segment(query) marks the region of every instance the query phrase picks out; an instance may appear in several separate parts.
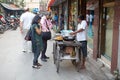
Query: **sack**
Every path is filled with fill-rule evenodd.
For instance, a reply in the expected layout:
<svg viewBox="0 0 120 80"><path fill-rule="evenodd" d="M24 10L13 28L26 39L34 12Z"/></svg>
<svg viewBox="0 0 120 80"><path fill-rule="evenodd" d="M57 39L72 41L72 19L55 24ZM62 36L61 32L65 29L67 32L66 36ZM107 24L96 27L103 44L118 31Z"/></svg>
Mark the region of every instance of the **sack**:
<svg viewBox="0 0 120 80"><path fill-rule="evenodd" d="M42 32L42 33L41 36L42 34L42 39L45 40L50 40L51 38L51 32L50 31L48 32Z"/></svg>
<svg viewBox="0 0 120 80"><path fill-rule="evenodd" d="M31 29L29 29L25 37L25 40L30 41L31 41L32 32Z"/></svg>

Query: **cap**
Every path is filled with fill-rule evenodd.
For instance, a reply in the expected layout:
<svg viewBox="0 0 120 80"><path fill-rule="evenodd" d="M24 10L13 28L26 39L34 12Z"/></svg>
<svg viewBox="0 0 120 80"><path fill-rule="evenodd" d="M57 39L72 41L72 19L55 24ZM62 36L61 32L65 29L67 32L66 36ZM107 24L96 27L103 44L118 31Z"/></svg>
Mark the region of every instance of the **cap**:
<svg viewBox="0 0 120 80"><path fill-rule="evenodd" d="M39 12L38 8L33 8L32 12L35 13L35 14Z"/></svg>

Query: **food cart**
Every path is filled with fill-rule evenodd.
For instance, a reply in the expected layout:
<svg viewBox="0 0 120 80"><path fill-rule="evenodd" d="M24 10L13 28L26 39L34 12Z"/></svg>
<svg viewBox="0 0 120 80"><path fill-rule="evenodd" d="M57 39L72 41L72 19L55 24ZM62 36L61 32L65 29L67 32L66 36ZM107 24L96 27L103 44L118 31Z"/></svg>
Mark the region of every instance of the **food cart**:
<svg viewBox="0 0 120 80"><path fill-rule="evenodd" d="M57 71L59 74L60 63L61 61L66 60L71 60L73 64L74 66L75 64L75 66L79 72L79 67L78 63L80 63L80 56L79 52L80 46L81 44L73 39L74 38L67 39L66 37L60 36L57 38L55 38L55 42L53 44L53 57L54 63L56 66Z"/></svg>

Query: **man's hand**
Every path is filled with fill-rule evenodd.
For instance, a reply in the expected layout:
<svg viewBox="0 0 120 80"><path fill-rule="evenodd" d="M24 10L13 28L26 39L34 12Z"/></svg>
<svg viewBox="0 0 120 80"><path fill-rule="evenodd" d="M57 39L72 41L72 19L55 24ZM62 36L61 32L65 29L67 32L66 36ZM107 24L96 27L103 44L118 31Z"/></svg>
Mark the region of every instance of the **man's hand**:
<svg viewBox="0 0 120 80"><path fill-rule="evenodd" d="M20 32L23 33L23 29L21 28L23 28L23 24L24 23L20 22Z"/></svg>
<svg viewBox="0 0 120 80"><path fill-rule="evenodd" d="M71 32L70 35L76 35L76 32Z"/></svg>
<svg viewBox="0 0 120 80"><path fill-rule="evenodd" d="M24 30L20 29L20 32L23 33L23 31Z"/></svg>

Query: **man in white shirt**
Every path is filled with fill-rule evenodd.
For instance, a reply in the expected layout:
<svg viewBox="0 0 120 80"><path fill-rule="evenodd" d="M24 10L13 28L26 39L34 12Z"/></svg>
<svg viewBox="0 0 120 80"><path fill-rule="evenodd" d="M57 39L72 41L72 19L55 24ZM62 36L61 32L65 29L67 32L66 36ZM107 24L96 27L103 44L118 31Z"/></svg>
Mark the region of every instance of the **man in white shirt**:
<svg viewBox="0 0 120 80"><path fill-rule="evenodd" d="M90 18L89 14L86 14L86 18L87 24L89 24Z"/></svg>
<svg viewBox="0 0 120 80"><path fill-rule="evenodd" d="M34 14L30 12L29 13L29 8L25 8L25 12L20 16L20 29L23 39L23 52L27 52L27 46L28 48L27 43L28 42L24 39L29 29L30 29L31 23L35 15L36 14ZM30 49L29 51L31 51Z"/></svg>
<svg viewBox="0 0 120 80"><path fill-rule="evenodd" d="M81 52L82 50L83 57L82 62L81 69L85 69L85 63L87 55L87 24L86 20L85 20L83 15L80 15L78 18L78 25L77 30L69 34L74 35L76 35L76 40L80 42L81 43L80 50Z"/></svg>

